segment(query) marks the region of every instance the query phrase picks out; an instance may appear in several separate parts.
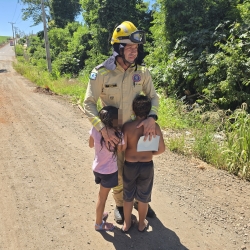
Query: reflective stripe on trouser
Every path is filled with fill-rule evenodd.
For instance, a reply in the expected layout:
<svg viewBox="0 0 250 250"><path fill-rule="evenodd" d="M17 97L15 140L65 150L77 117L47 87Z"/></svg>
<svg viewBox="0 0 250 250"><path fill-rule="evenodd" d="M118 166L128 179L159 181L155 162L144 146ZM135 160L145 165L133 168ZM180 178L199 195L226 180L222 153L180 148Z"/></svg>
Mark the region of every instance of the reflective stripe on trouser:
<svg viewBox="0 0 250 250"><path fill-rule="evenodd" d="M114 187L112 190L114 201L115 199L116 206L121 207L123 207L123 174L124 156L124 152L120 152L117 157L118 171L118 186Z"/></svg>

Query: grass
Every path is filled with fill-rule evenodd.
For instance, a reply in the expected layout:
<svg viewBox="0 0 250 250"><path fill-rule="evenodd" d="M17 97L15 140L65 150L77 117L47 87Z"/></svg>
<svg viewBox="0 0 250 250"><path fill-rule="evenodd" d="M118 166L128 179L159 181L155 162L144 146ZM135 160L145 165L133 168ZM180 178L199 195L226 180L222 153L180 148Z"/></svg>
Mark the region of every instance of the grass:
<svg viewBox="0 0 250 250"><path fill-rule="evenodd" d="M49 89L55 93L62 95L66 95L71 97L72 102L77 103L82 103L84 98L87 86L87 79L86 75L82 75L77 78L73 79L69 79L66 77L61 77L56 79L50 75L48 71L41 70L38 66L33 66L25 61L22 57L18 57L18 62L14 63L14 67L17 72L21 74L34 83L43 88Z"/></svg>
<svg viewBox="0 0 250 250"><path fill-rule="evenodd" d="M10 37L6 36L0 36L0 45L3 44L7 43L7 42Z"/></svg>
<svg viewBox="0 0 250 250"><path fill-rule="evenodd" d="M223 169L244 179L250 180L250 116L246 112L244 106L240 109L234 112L228 113L227 111L217 110L213 107L209 111L203 107L198 105L191 109L179 101L174 98L167 98L162 94L160 94L160 102L158 116L158 123L164 131L172 131L171 135L165 135L165 141L167 146L171 151L189 156L194 156L218 168ZM72 101L80 104L83 102L87 86L88 78L88 74L83 73L77 78L71 79L68 77L53 76L44 70L44 66L33 66L25 61L22 57L18 57L18 63L14 64L14 68L21 74L42 88L48 88L52 91L58 94L70 96ZM164 91L158 90L159 94ZM98 108L101 105L98 101Z"/></svg>
<svg viewBox="0 0 250 250"><path fill-rule="evenodd" d="M245 103L241 108L233 112L223 111L212 105L210 107L210 111L208 106L204 107L198 105L190 111L187 106L180 102L174 99L161 96L159 111L159 118L158 122L163 130L172 129L172 136L165 136L165 140L166 144L170 150L177 153L196 157L218 168L225 170L242 178L250 181L250 115L246 112L247 108Z"/></svg>
<svg viewBox="0 0 250 250"><path fill-rule="evenodd" d="M229 172L233 173L250 180L250 115L246 112L244 108L238 110L232 114L225 124L225 129L227 138L225 148L223 152L225 154L227 161L227 167Z"/></svg>
<svg viewBox="0 0 250 250"><path fill-rule="evenodd" d="M187 127L188 126L187 121L186 119L183 119L183 117L180 112L178 108L179 104L175 99L169 98L165 98L164 95L160 95L160 103L158 113L158 118L159 116L158 122L161 126L165 128L169 128L182 129Z"/></svg>

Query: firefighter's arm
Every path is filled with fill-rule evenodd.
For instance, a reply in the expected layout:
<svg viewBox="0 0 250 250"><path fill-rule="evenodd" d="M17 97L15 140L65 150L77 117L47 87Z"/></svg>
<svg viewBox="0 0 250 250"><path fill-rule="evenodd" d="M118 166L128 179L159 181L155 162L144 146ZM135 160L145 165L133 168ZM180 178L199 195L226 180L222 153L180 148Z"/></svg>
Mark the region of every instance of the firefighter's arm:
<svg viewBox="0 0 250 250"><path fill-rule="evenodd" d="M151 76L149 70L145 68L144 76L145 76L143 85L142 87L143 93L151 99L151 102L152 106L150 111L149 116L151 115L155 115L157 116L159 104L159 97L156 92L155 88L153 84Z"/></svg>
<svg viewBox="0 0 250 250"><path fill-rule="evenodd" d="M159 98L155 90L150 73L149 72L146 68L145 70L144 75L145 76L142 91L143 89L144 94L148 96L151 100L152 107L151 108L148 118L141 122L137 127L145 126L144 127L144 140L147 140L148 135L149 136L149 140L151 140L153 135L154 138L156 134L155 121L157 120L157 116L159 104Z"/></svg>
<svg viewBox="0 0 250 250"><path fill-rule="evenodd" d="M92 125L99 131L104 127L104 125L101 121L98 115L97 104L97 102L101 94L102 90L103 80L103 76L100 74L98 74L98 71L94 69L91 73L87 88L83 106L84 106L85 113L87 116Z"/></svg>

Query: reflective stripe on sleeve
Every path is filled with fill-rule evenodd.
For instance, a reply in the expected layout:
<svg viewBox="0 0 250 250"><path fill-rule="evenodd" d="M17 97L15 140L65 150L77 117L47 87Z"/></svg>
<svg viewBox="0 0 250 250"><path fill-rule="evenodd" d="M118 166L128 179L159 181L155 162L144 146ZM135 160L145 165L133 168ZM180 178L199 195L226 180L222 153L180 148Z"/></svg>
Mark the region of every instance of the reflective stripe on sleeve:
<svg viewBox="0 0 250 250"><path fill-rule="evenodd" d="M158 107L154 106L152 106L151 109L151 111L155 111L153 112L158 113Z"/></svg>
<svg viewBox="0 0 250 250"><path fill-rule="evenodd" d="M94 117L91 121L91 122L94 127L99 123L101 122L100 118L98 117Z"/></svg>
<svg viewBox="0 0 250 250"><path fill-rule="evenodd" d="M146 68L147 67L142 66L138 66L138 68L137 69L142 71L145 72Z"/></svg>

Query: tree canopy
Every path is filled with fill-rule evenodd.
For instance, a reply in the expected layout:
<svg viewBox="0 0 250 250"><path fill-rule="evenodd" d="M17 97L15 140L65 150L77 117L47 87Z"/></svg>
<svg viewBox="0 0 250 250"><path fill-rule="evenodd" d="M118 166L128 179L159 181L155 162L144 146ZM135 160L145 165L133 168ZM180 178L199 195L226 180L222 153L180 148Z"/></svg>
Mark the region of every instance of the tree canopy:
<svg viewBox="0 0 250 250"><path fill-rule="evenodd" d="M44 5L46 9L46 16L48 21L53 21L54 26L61 28L66 27L67 23L72 22L74 21L76 16L80 13L81 7L80 3L79 5L79 0L66 0L68 1L60 0L44 0ZM32 18L34 22L34 26L42 22L41 4L41 0L21 0L23 3L27 5L27 7L23 9L23 19L26 20L29 18Z"/></svg>
<svg viewBox="0 0 250 250"><path fill-rule="evenodd" d="M245 101L250 108L250 0L157 0L150 10L149 4L141 0L135 0L123 2L116 0L80 0L80 4L75 0L66 1L60 0L45 0L46 11L49 22L49 35L52 53L53 75L68 74L77 75L81 70L89 71L108 57L111 51L111 46L110 42L114 28L125 20L132 21L138 28L146 31L148 37L146 46L147 54L145 61L151 72L156 87L161 88L169 95L179 98L186 94L196 97L191 100L203 104L207 102L214 103L219 107L235 109ZM21 0L29 6L24 10L24 18L32 17L35 23L41 21L41 15L40 0ZM29 49L29 55L33 58L31 63L40 64L45 60L44 44L35 38ZM81 9L84 20L84 26L72 21Z"/></svg>

